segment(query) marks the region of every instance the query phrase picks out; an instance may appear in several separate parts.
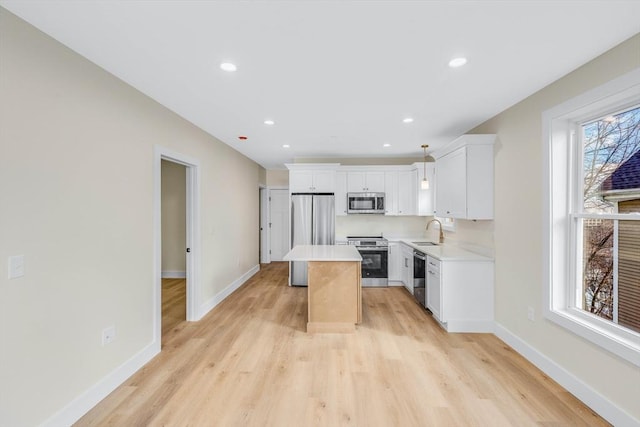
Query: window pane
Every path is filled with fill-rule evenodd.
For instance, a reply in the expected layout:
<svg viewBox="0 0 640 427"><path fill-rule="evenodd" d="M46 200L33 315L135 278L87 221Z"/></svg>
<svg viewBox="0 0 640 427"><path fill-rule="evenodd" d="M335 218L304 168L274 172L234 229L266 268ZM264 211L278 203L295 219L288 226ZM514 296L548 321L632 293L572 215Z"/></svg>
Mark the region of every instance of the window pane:
<svg viewBox="0 0 640 427"><path fill-rule="evenodd" d="M617 294L615 300L617 304L618 323L640 333L640 221L619 221L617 232L617 260L618 265L615 279L617 282Z"/></svg>
<svg viewBox="0 0 640 427"><path fill-rule="evenodd" d="M582 302L582 309L640 333L640 221L624 220L584 219L582 223ZM629 213L640 212L640 107L583 124L583 213Z"/></svg>
<svg viewBox="0 0 640 427"><path fill-rule="evenodd" d="M613 321L614 311L614 289L613 236L614 229L613 220L591 219L583 219L583 226L583 309L594 314Z"/></svg>
<svg viewBox="0 0 640 427"><path fill-rule="evenodd" d="M640 106L630 110L603 118L583 125L583 175L584 179L583 188L583 211L589 213L612 213L616 212L618 200L640 199Z"/></svg>

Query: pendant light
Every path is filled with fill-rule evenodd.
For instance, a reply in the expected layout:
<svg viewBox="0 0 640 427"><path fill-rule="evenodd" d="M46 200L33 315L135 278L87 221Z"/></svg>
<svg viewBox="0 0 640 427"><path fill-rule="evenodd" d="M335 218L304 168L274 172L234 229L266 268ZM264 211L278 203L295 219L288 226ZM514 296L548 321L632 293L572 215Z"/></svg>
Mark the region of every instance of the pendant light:
<svg viewBox="0 0 640 427"><path fill-rule="evenodd" d="M428 190L430 184L427 177L426 168L427 157L426 150L429 146L430 145L424 144L420 146L423 148L424 152L424 165L423 163L424 169L424 174L423 179L421 182L421 189L424 190Z"/></svg>

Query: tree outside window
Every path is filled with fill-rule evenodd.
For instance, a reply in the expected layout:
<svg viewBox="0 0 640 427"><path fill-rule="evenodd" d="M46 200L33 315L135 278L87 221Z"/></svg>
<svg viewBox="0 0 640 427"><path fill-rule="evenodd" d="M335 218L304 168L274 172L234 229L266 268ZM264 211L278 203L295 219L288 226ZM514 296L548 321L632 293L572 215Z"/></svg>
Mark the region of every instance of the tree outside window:
<svg viewBox="0 0 640 427"><path fill-rule="evenodd" d="M582 280L581 303L582 309L640 332L640 223L636 221L621 221L615 218L599 218L595 215L588 215L580 218L582 225ZM582 125L583 139L583 198L582 213L602 215L635 212L640 212L640 106L616 114L604 117ZM619 313L624 308L637 312L637 323L632 317L631 321L619 320Z"/></svg>

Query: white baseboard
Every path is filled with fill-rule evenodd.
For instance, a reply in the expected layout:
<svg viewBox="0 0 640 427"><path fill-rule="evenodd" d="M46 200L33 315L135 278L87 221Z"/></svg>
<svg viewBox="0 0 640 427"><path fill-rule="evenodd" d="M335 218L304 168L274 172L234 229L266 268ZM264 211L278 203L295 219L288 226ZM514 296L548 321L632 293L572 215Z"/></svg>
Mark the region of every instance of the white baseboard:
<svg viewBox="0 0 640 427"><path fill-rule="evenodd" d="M445 329L449 332L452 333L494 333L495 328L495 324L493 320L451 320L447 322Z"/></svg>
<svg viewBox="0 0 640 427"><path fill-rule="evenodd" d="M518 352L520 354L584 403L613 425L618 426L640 426L640 420L636 419L575 376L546 356L515 335L510 331L498 323L495 323L495 335Z"/></svg>
<svg viewBox="0 0 640 427"><path fill-rule="evenodd" d="M161 342L153 342L150 344L72 401L42 424L41 427L66 427L72 425L103 399L112 392L159 353L161 349ZM257 264L214 297L201 306L199 319L203 316L260 270Z"/></svg>
<svg viewBox="0 0 640 427"><path fill-rule="evenodd" d="M186 278L186 271L162 271L161 274L161 278L175 278L177 279Z"/></svg>
<svg viewBox="0 0 640 427"><path fill-rule="evenodd" d="M224 289L217 294L213 297L201 305L199 311L198 319L200 319L221 302L233 292L237 289L260 270L259 264L253 267L239 278L235 280Z"/></svg>
<svg viewBox="0 0 640 427"><path fill-rule="evenodd" d="M160 352L160 343L153 342L146 347L76 398L42 424L41 427L66 427L72 425L103 399L152 359Z"/></svg>

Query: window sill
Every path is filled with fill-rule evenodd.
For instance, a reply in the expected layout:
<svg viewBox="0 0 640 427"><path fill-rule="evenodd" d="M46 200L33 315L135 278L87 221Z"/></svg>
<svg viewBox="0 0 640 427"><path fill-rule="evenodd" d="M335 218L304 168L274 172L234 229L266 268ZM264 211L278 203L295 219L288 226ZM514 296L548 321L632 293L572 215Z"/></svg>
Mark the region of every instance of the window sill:
<svg viewBox="0 0 640 427"><path fill-rule="evenodd" d="M557 309L545 311L545 317L553 322L577 335L631 363L636 366L640 367L640 334L634 332L587 313L583 313L576 309Z"/></svg>

